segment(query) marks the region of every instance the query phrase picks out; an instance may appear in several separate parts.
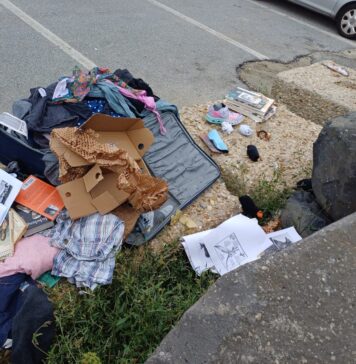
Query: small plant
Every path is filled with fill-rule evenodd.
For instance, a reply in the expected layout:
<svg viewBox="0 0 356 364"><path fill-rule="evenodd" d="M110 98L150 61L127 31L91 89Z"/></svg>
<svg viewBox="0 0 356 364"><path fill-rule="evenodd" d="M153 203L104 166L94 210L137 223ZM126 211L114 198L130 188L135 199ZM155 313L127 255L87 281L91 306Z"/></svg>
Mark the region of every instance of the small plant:
<svg viewBox="0 0 356 364"><path fill-rule="evenodd" d="M291 189L287 187L285 182L283 181L282 176L283 172L280 170L276 170L271 180L261 179L251 193L251 196L259 208L264 211L264 218L262 221L263 224L278 214L281 208L285 206L287 200L291 193Z"/></svg>
<svg viewBox="0 0 356 364"><path fill-rule="evenodd" d="M80 364L101 364L101 360L99 358L96 353L90 352L86 353L84 353L80 362Z"/></svg>

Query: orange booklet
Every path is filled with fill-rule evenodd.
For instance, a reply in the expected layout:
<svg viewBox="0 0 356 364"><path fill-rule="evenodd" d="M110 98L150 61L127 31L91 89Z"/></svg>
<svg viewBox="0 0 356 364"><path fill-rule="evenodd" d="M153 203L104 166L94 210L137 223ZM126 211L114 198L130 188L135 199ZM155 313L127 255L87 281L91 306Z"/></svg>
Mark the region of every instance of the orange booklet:
<svg viewBox="0 0 356 364"><path fill-rule="evenodd" d="M53 221L57 216L64 206L64 204L56 188L41 180L31 175L25 180L23 184L20 192L16 198L16 202L40 214Z"/></svg>

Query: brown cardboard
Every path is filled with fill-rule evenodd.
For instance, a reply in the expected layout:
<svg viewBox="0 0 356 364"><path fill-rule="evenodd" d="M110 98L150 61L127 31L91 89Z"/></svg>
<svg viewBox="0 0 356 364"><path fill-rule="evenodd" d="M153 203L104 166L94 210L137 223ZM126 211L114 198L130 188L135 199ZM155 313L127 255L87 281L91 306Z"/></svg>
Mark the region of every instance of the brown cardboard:
<svg viewBox="0 0 356 364"><path fill-rule="evenodd" d="M69 182L57 187L71 218L76 219L97 212L104 214L113 210L128 200L129 194L117 188L117 181L118 175L112 171L116 168L106 169L95 164L89 162L70 149L56 138L52 138L51 143L51 148L59 158L63 158L71 167L93 166L84 176L73 181ZM134 159L145 173L149 174L148 170L141 158L151 145L154 140L153 134L147 129L144 126L143 120L139 119L121 118L114 118L107 115L100 114L96 114L86 121L77 131L91 129L95 131L99 142L107 144L111 144L127 151L130 157Z"/></svg>

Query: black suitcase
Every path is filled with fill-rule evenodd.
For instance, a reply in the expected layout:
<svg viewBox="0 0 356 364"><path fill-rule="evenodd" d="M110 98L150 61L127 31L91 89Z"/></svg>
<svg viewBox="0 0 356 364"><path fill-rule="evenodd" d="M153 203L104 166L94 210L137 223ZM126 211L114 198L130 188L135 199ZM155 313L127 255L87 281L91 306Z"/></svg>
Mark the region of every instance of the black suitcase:
<svg viewBox="0 0 356 364"><path fill-rule="evenodd" d="M25 137L19 136L13 132L9 133L4 127L0 126L0 162L5 165L12 161L17 161L20 167L21 171L25 174L32 174L42 179L45 179L44 174L45 165L42 159L45 154L40 150L32 147L21 138Z"/></svg>

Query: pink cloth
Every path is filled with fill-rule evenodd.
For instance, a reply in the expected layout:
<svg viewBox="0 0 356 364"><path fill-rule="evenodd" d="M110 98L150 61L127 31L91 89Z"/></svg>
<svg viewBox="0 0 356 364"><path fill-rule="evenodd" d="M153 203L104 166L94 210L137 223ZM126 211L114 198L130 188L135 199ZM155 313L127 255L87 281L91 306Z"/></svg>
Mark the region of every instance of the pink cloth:
<svg viewBox="0 0 356 364"><path fill-rule="evenodd" d="M0 277L9 276L18 273L25 273L29 275L34 279L37 279L43 273L52 269L54 256L58 253L59 249L50 246L49 244L50 238L37 234L21 240L15 245L15 251L13 256L6 259L2 262L0 262Z"/></svg>
<svg viewBox="0 0 356 364"><path fill-rule="evenodd" d="M143 103L144 104L146 109L154 113L160 126L160 131L163 136L166 132L166 129L163 124L163 122L159 113L156 109L156 104L154 98L150 96L147 96L146 91L144 90L137 91L137 93L133 93L132 91L119 86L117 86L121 94L129 98L131 98L139 101Z"/></svg>

